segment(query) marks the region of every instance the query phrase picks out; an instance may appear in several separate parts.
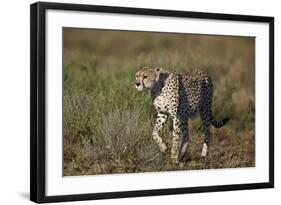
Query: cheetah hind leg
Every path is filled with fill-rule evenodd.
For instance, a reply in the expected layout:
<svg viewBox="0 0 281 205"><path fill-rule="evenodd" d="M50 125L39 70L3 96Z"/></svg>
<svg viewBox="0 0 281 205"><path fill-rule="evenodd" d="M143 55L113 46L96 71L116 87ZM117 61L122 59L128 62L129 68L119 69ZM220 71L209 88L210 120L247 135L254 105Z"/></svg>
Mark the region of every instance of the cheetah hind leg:
<svg viewBox="0 0 281 205"><path fill-rule="evenodd" d="M208 107L210 106L205 106L209 108L205 109L205 113L204 111L200 113L203 122L204 134L204 141L202 149L201 156L203 158L207 158L208 156L210 141L210 130L209 128L211 120L212 113L210 108Z"/></svg>
<svg viewBox="0 0 281 205"><path fill-rule="evenodd" d="M188 132L188 125L187 121L183 121L183 122L180 127L182 132L183 137L182 140L181 148L179 154L179 160L183 162L186 162L190 160L191 159L190 154L190 150L188 140L189 140L188 137L189 139Z"/></svg>
<svg viewBox="0 0 281 205"><path fill-rule="evenodd" d="M204 143L202 148L201 157L203 158L207 158L208 154L208 147L207 143Z"/></svg>
<svg viewBox="0 0 281 205"><path fill-rule="evenodd" d="M209 151L210 139L210 134L209 125L208 123L204 123L204 132L205 130L204 137L204 141L202 149L201 156L203 158L207 158L208 156Z"/></svg>

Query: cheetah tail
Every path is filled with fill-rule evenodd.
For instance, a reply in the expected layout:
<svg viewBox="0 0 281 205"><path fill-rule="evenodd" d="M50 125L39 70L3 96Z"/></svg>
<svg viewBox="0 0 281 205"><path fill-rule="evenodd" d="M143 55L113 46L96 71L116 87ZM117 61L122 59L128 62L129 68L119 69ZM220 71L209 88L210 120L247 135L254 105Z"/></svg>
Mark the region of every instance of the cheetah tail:
<svg viewBox="0 0 281 205"><path fill-rule="evenodd" d="M211 120L212 125L217 128L219 128L225 125L230 119L228 118L226 118L220 121L217 121L214 119Z"/></svg>

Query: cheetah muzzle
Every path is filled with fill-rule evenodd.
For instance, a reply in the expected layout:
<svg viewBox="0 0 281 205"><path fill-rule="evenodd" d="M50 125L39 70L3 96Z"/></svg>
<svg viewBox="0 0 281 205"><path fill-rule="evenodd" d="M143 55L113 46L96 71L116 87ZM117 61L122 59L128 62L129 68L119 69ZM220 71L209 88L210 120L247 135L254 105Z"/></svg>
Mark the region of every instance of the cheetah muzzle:
<svg viewBox="0 0 281 205"><path fill-rule="evenodd" d="M199 113L203 123L204 133L204 141L201 156L205 158L207 157L210 143L210 133L209 126L212 125L217 128L224 126L229 119L224 119L220 121L216 121L213 117L212 112L212 104L213 86L211 78L205 73L199 70L195 70L190 73L182 75L170 70L164 70L161 68L155 68L145 67L136 72L135 78L136 78L135 86L138 91L148 90L151 94L151 98L157 112L157 119L152 134L153 139L155 140L159 147L161 152L165 152L167 147L160 135L160 131L167 120L168 114L173 119L173 137L171 151L171 158L173 162L183 161L184 162L190 160L189 145L188 119ZM181 143L180 140L180 135L182 135Z"/></svg>

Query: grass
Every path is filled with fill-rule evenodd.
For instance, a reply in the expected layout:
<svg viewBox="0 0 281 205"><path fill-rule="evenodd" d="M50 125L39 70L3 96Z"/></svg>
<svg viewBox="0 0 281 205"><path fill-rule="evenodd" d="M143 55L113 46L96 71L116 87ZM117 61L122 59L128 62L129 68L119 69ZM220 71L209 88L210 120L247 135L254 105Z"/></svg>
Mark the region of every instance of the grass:
<svg viewBox="0 0 281 205"><path fill-rule="evenodd" d="M255 42L253 38L245 37L232 37L149 33L137 32L126 32L78 29L64 29L64 172L65 176L141 172L153 172L157 171L249 167L255 166L255 59ZM173 69L183 73L198 67L208 72L214 80L213 112L216 119L228 117L232 120L224 127L219 129L211 128L212 135L209 159L204 160L199 157L203 141L203 132L200 118L191 119L189 124L191 157L191 161L180 165L171 164L169 152L162 154L151 136L156 114L151 102L149 93L143 92L137 92L134 86L134 75L137 69L145 65L160 66ZM172 130L171 119L161 133L166 144L171 148Z"/></svg>

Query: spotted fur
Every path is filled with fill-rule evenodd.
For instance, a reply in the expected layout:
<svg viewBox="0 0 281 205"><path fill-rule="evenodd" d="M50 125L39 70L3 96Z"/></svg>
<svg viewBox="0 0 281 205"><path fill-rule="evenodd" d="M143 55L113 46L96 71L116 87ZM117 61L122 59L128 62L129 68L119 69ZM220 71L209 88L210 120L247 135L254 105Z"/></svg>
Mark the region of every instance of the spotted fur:
<svg viewBox="0 0 281 205"><path fill-rule="evenodd" d="M219 128L226 124L229 119L225 119L221 121L214 120L212 113L212 102L213 86L211 78L207 74L200 70L195 70L189 73L182 75L170 70L165 71L161 68L153 68L145 67L136 73L136 87L138 91L147 90L151 91L151 98L158 114L152 135L154 140L156 141L159 146L161 152L165 152L167 150L167 146L163 141L159 134L169 115L170 115L173 121L173 136L171 152L171 157L173 161L178 162L178 160L182 161L186 161L190 158L188 144L189 140L188 125L188 118L195 116L198 112L200 115L203 123L204 131L204 141L201 156L205 158L208 154L208 150L210 142L210 132L209 127L211 124L215 127ZM180 142L180 134L182 134L181 144Z"/></svg>

